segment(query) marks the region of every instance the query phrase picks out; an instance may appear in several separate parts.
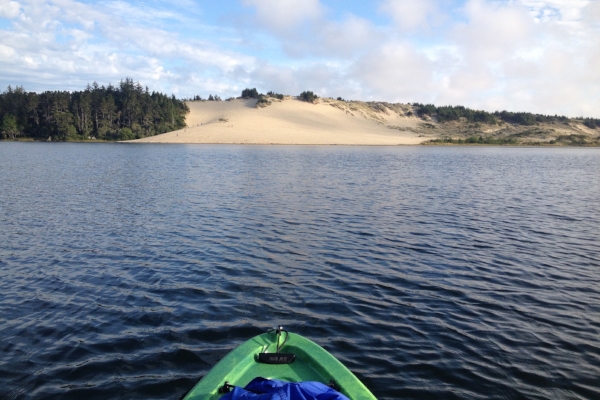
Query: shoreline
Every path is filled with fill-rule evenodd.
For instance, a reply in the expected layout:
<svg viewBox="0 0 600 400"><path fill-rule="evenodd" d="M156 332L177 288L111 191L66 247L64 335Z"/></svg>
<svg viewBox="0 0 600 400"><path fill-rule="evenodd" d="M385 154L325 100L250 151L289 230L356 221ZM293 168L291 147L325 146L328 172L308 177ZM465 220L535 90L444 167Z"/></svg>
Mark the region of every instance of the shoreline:
<svg viewBox="0 0 600 400"><path fill-rule="evenodd" d="M417 144L309 144L287 143L224 143L214 142L192 143L175 142L163 141L145 142L137 140L125 141L92 140L60 141L55 141L49 142L45 140L37 140L29 138L27 139L1 139L0 143L38 143L63 144L67 143L76 144L115 144L138 145L197 145L218 146L222 145L243 146L307 146L311 147L318 146L349 147L489 147L512 148L591 148L600 148L600 144L575 145L538 143L494 144L464 143L431 143L425 142Z"/></svg>
<svg viewBox="0 0 600 400"><path fill-rule="evenodd" d="M224 101L190 101L186 103L190 111L186 118L187 126L178 130L126 142L133 143L295 145L417 146L479 146L554 147L600 147L600 137L596 132L587 128L578 122L558 123L541 123L534 126L505 123L484 124L462 121L440 122L428 115L419 115L417 105L337 100L327 98L319 99L311 103L288 96L283 99L270 98L266 103L262 100L241 98Z"/></svg>
<svg viewBox="0 0 600 400"><path fill-rule="evenodd" d="M217 146L221 145L244 146L307 146L311 147L318 146L349 147L490 147L513 148L588 148L600 148L600 145L573 145L551 144L532 144L528 143L516 144L479 144L465 143L461 144L455 143L431 143L409 144L305 144L283 143L220 143L216 142L212 143L208 142L198 143L166 142L140 142L136 140L132 141L104 141L100 140L94 141L58 141L48 142L44 140L24 140L2 139L0 143L46 143L63 144L67 143L76 144L116 144L139 145L157 145L161 144L174 145L198 145Z"/></svg>
<svg viewBox="0 0 600 400"><path fill-rule="evenodd" d="M196 101L187 103L190 111L186 118L187 126L179 130L127 142L138 143L240 144L271 145L366 145L370 146L385 145L417 145L434 137L419 129L419 119L396 113L378 114L367 108L328 99L321 99L313 104L293 98L287 98L283 100L271 99L269 106L261 107L256 99L236 99L228 101ZM401 127L396 129L389 126Z"/></svg>
<svg viewBox="0 0 600 400"><path fill-rule="evenodd" d="M378 102L349 101L326 98L308 102L289 96L283 98L233 99L222 101L188 101L185 106L190 110L186 117L186 126L178 130L134 140L124 140L86 139L57 141L64 143L137 143L230 145L309 146L433 146L552 147L575 147L600 148L600 132L585 126L582 121L566 121L560 120L530 124L522 124L493 121L489 123L472 123L465 120L440 122L435 116L420 113L419 105ZM47 140L28 137L2 139L0 142L47 142Z"/></svg>

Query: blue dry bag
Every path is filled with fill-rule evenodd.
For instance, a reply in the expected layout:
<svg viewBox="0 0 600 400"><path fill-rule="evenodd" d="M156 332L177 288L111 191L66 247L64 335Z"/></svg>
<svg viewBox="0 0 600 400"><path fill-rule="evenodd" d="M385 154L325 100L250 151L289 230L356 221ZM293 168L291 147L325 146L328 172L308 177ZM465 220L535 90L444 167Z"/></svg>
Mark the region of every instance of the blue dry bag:
<svg viewBox="0 0 600 400"><path fill-rule="evenodd" d="M349 400L346 396L319 382L288 382L277 380L273 380L257 377L250 382L244 389L236 387L229 393L219 399L221 400Z"/></svg>

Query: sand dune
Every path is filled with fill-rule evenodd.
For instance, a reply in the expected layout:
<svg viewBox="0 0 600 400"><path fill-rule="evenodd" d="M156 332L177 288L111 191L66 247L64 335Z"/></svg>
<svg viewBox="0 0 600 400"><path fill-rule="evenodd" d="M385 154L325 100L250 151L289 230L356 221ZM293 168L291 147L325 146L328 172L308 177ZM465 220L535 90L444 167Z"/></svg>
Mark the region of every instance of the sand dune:
<svg viewBox="0 0 600 400"><path fill-rule="evenodd" d="M327 145L383 145L418 144L433 137L419 128L419 119L405 114L401 107L390 105L390 109L380 104L374 107L368 103L347 102L320 98L316 104L308 103L289 97L282 101L271 98L272 105L262 108L256 108L257 99L239 99L228 101L205 101L187 102L191 113L186 117L187 127L180 130L138 140L132 142L161 143L268 144Z"/></svg>

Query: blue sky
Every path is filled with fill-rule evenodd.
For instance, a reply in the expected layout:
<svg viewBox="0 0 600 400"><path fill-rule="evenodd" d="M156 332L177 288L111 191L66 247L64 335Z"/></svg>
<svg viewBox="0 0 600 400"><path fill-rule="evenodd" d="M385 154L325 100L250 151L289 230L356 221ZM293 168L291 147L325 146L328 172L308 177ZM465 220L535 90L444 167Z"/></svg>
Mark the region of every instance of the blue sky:
<svg viewBox="0 0 600 400"><path fill-rule="evenodd" d="M311 89L320 95L352 99L461 105L490 111L503 110L600 117L600 0L389 0L367 1L319 0L243 0L222 2L183 0L172 3L153 1L0 0L0 87L20 85L30 91L57 90L80 90L93 81L106 85L130 77L151 89L182 97L217 95L223 97L236 96L246 87L289 94Z"/></svg>

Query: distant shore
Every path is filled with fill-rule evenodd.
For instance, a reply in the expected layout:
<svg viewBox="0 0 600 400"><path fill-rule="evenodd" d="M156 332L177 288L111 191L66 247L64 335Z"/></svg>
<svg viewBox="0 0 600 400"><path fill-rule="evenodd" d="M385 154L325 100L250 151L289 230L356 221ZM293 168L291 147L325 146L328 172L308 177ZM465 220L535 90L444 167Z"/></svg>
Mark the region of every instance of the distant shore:
<svg viewBox="0 0 600 400"><path fill-rule="evenodd" d="M413 105L338 100L321 98L312 103L302 101L295 97L287 96L283 99L269 98L261 103L256 99L233 99L226 101L187 101L190 112L186 117L186 127L175 131L131 141L126 143L167 143L319 145L499 145L600 146L600 132L596 129L590 129L580 123L569 121L563 123L549 122L529 126L504 123L484 124L462 121L440 122L427 115L420 115L418 108Z"/></svg>
<svg viewBox="0 0 600 400"><path fill-rule="evenodd" d="M282 100L272 99L267 107L257 107L257 99L235 99L228 101L198 101L186 102L191 112L186 116L187 127L176 131L132 141L136 143L196 143L229 144L364 145L417 145L434 137L418 130L418 118L408 117L398 113L377 113L367 107L358 107L352 104L334 100L320 99L313 104L289 97ZM392 129L388 126L398 126L402 129Z"/></svg>
<svg viewBox="0 0 600 400"><path fill-rule="evenodd" d="M9 141L157 143L323 145L471 145L600 146L600 118L535 114L528 112L475 110L462 106L351 100L319 96L311 91L303 91L297 97L271 92L262 95L256 88L242 90L240 97L223 100L212 93L206 101L197 95L187 100L148 90L127 77L116 86L89 85L82 91L63 91L27 92L19 85L0 94L0 139Z"/></svg>

